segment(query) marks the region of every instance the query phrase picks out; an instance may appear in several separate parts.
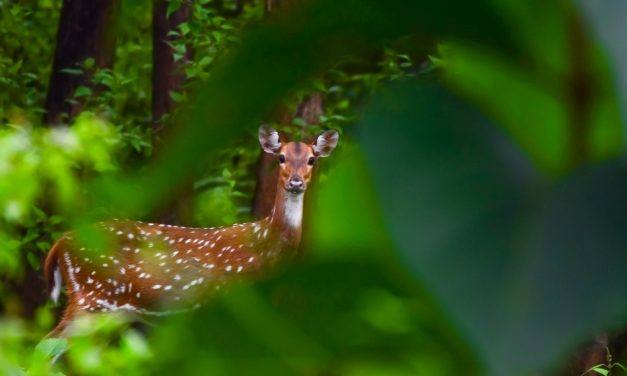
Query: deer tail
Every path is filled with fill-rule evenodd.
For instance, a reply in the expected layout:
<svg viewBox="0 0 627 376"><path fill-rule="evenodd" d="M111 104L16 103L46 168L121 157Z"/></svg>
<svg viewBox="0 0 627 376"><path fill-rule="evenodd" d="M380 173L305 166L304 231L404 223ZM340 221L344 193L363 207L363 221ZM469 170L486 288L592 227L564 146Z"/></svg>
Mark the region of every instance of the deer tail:
<svg viewBox="0 0 627 376"><path fill-rule="evenodd" d="M61 238L54 244L48 253L44 265L44 273L47 284L49 294L54 303L58 303L62 285L62 277L59 265L59 259L58 250L60 245L64 238Z"/></svg>

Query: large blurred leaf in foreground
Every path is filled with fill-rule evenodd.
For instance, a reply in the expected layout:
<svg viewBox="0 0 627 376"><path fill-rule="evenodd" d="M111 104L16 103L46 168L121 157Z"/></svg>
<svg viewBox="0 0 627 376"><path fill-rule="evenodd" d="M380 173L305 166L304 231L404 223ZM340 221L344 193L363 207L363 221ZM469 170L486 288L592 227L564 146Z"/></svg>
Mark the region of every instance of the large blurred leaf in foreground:
<svg viewBox="0 0 627 376"><path fill-rule="evenodd" d="M240 47L216 67L208 81L196 93L195 100L179 120L182 125L169 141L158 161L137 178L122 181L118 179L104 182L98 186L95 202L119 211L116 215L134 216L146 207L154 206L163 196L171 193L176 186L198 172L214 150L225 145L227 141L246 127L253 127L281 98L313 76L329 68L346 57L372 53L388 42L413 33L425 38L446 37L462 40L468 40L505 51L515 51L515 46L510 41L508 28L487 0L470 3L450 0L437 2L408 1L394 0L383 3L379 1L345 1L321 0L303 4L284 14L278 12L266 22L244 35Z"/></svg>
<svg viewBox="0 0 627 376"><path fill-rule="evenodd" d="M173 317L168 325L160 326L154 343L161 357L157 361L158 374L177 374L193 375L210 370L211 374L244 375L290 375L313 374L346 375L457 375L461 367L466 375L477 375L476 368L431 302L423 293L418 293L399 274L405 274L390 262L386 260L352 260L316 262L292 266L279 275L257 284L257 288L230 288L228 292L205 308L191 315Z"/></svg>
<svg viewBox="0 0 627 376"><path fill-rule="evenodd" d="M627 121L627 115L624 110L627 108L627 46L624 41L624 21L627 16L627 2L620 0L597 1L593 0L578 0L576 2L582 11L583 15L590 25L590 29L594 31L600 41L606 49L607 53L611 59L611 68L619 94L622 111L622 118ZM627 131L627 122L623 121L623 132Z"/></svg>
<svg viewBox="0 0 627 376"><path fill-rule="evenodd" d="M568 1L544 1L499 1L521 48L524 57L515 61L500 53L458 43L448 43L439 50L446 84L476 105L502 127L525 151L543 172L561 177L576 168L581 161L606 159L617 154L623 146L623 131L615 83L606 54L598 45L578 9ZM537 11L540 5L543 12Z"/></svg>
<svg viewBox="0 0 627 376"><path fill-rule="evenodd" d="M488 368L495 375L516 375L549 366L577 340L627 310L621 287L627 285L627 275L621 267L627 264L626 200L624 194L627 183L627 166L618 162L577 172L576 176L551 184L538 175L500 130L486 121L485 117L441 88L427 87L397 87L377 99L366 117L363 141L372 168L386 221L392 235L407 261L477 349Z"/></svg>

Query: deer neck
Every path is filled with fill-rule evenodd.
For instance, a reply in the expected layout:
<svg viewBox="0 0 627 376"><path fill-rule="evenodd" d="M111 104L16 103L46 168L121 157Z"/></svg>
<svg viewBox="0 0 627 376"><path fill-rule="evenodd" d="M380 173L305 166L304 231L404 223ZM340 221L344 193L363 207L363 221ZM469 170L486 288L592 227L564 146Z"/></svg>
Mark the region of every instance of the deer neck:
<svg viewBox="0 0 627 376"><path fill-rule="evenodd" d="M304 199L304 193L296 194L285 191L282 186L279 186L276 193L275 204L269 217L268 218L269 224L273 232L278 235L281 242L287 245L297 247L301 240Z"/></svg>

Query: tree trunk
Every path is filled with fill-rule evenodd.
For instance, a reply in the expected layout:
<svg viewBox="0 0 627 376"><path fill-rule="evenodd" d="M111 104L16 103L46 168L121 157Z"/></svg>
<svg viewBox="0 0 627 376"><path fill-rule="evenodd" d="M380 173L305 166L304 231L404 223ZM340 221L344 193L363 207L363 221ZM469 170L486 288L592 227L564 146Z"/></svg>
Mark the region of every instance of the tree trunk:
<svg viewBox="0 0 627 376"><path fill-rule="evenodd" d="M192 53L189 46L183 46L184 50L172 48L172 44L181 44L180 37L170 32L179 32L178 26L189 20L191 12L191 0L183 1L179 8L168 16L167 11L169 0L154 0L153 5L153 60L152 83L152 117L154 133L160 138L164 137L162 133L168 133L166 128L167 118L175 109L177 105L172 93L182 93L186 79L184 70L185 66L192 58ZM176 199L168 200L155 214L156 218L161 222L176 224L184 222L191 216L189 212L189 202L194 193L191 185L186 185L176 194ZM155 146L157 153L164 145L158 140Z"/></svg>
<svg viewBox="0 0 627 376"><path fill-rule="evenodd" d="M275 195L278 176L278 171L275 160L271 155L262 152L259 158L257 168L257 183L253 199L251 211L254 216L258 218L262 218L269 215L274 202ZM320 116L324 114L323 95L317 91L308 96L299 104L295 114L292 116L286 116L284 111L278 119L279 123L286 124L290 122L292 118L301 118L305 121L299 133L302 139L311 135L308 131L308 125L318 124L320 120ZM266 0L266 12L273 12L277 7L289 5L296 1L288 2L284 0ZM308 207L309 198L305 204ZM306 196L311 197L311 193Z"/></svg>
<svg viewBox="0 0 627 376"><path fill-rule="evenodd" d="M170 45L178 41L178 37L174 35L169 35L171 31L178 31L178 25L188 20L190 15L190 5L189 1L184 1L178 9L168 16L167 12L168 0L156 0L153 4L153 53L152 92L152 116L156 131L160 131L163 124L163 116L172 112L176 105L176 101L172 97L171 92L177 93L181 91L185 82L185 76L184 67L191 58L191 53L188 47L183 51L175 51Z"/></svg>
<svg viewBox="0 0 627 376"><path fill-rule="evenodd" d="M44 120L46 124L56 125L69 122L73 117L81 111L84 101L80 98L73 98L76 90L80 85L95 89L91 83L89 72L78 74L63 72L64 69L78 69L87 58L94 58L94 68L111 68L114 60L116 36L116 22L120 7L120 0L64 0L57 33L57 39L52 70L46 99Z"/></svg>

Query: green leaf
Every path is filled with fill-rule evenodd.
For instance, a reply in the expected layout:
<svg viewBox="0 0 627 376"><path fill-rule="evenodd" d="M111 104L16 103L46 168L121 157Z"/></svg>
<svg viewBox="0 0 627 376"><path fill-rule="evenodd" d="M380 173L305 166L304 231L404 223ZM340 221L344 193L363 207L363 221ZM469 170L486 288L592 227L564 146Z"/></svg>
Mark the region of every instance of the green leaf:
<svg viewBox="0 0 627 376"><path fill-rule="evenodd" d="M49 223L53 225L58 224L62 222L63 222L64 218L61 216L57 215L53 215L49 217Z"/></svg>
<svg viewBox="0 0 627 376"><path fill-rule="evenodd" d="M294 124L296 126L302 127L306 126L305 120L299 117L295 117L297 118L292 119L292 124Z"/></svg>
<svg viewBox="0 0 627 376"><path fill-rule="evenodd" d="M27 259L29 264L33 270L38 271L40 271L42 268L41 258L40 254L35 254L31 252L27 253Z"/></svg>
<svg viewBox="0 0 627 376"><path fill-rule="evenodd" d="M47 358L53 358L62 354L68 349L68 342L66 339L58 338L49 338L41 341L36 345L35 351L40 354Z"/></svg>
<svg viewBox="0 0 627 376"><path fill-rule="evenodd" d="M170 17L172 13L176 12L182 5L182 1L180 0L168 0L168 3L166 11L166 17L168 18Z"/></svg>
<svg viewBox="0 0 627 376"><path fill-rule="evenodd" d="M83 63L83 67L88 70L92 68L93 67L95 63L95 59L91 57L86 59L85 59Z"/></svg>
<svg viewBox="0 0 627 376"><path fill-rule="evenodd" d="M82 85L77 87L74 93L74 97L77 98L88 96L92 95L92 91L89 87L83 86Z"/></svg>
<svg viewBox="0 0 627 376"><path fill-rule="evenodd" d="M136 358L150 358L152 355L145 338L143 338L140 334L133 330L130 330L123 334L122 341L123 345L127 352L131 354Z"/></svg>
<svg viewBox="0 0 627 376"><path fill-rule="evenodd" d="M614 364L613 362L613 367L611 368L617 367L622 370L622 371L627 372L627 367L626 367L621 363L615 362Z"/></svg>
<svg viewBox="0 0 627 376"><path fill-rule="evenodd" d="M45 241L38 241L37 243L36 241L37 248L42 251L47 251L51 248L51 244L49 242ZM39 260L37 260L37 263L40 263Z"/></svg>
<svg viewBox="0 0 627 376"><path fill-rule="evenodd" d="M554 182L538 174L531 164L501 131L476 110L440 87L400 86L379 97L365 117L363 140L388 228L403 258L438 301L487 365L490 374L529 374L552 365L566 348L616 317L627 313L627 304L615 286L626 285L627 245L627 202L624 193L627 182L627 164L622 160L583 169L562 181ZM589 268L602 259L606 267L595 272Z"/></svg>
<svg viewBox="0 0 627 376"><path fill-rule="evenodd" d="M184 94L179 93L175 91L169 91L169 95L172 100L177 103L179 103L183 102L185 98Z"/></svg>
<svg viewBox="0 0 627 376"><path fill-rule="evenodd" d="M79 68L65 68L61 70L61 72L72 75L83 75L83 70Z"/></svg>
<svg viewBox="0 0 627 376"><path fill-rule="evenodd" d="M178 27L181 32L182 35L187 35L190 31L189 23L187 22L183 22L179 24Z"/></svg>
<svg viewBox="0 0 627 376"><path fill-rule="evenodd" d="M585 373L594 372L595 372L601 375L605 376L609 375L610 371L603 365L598 365L593 367L588 371Z"/></svg>

